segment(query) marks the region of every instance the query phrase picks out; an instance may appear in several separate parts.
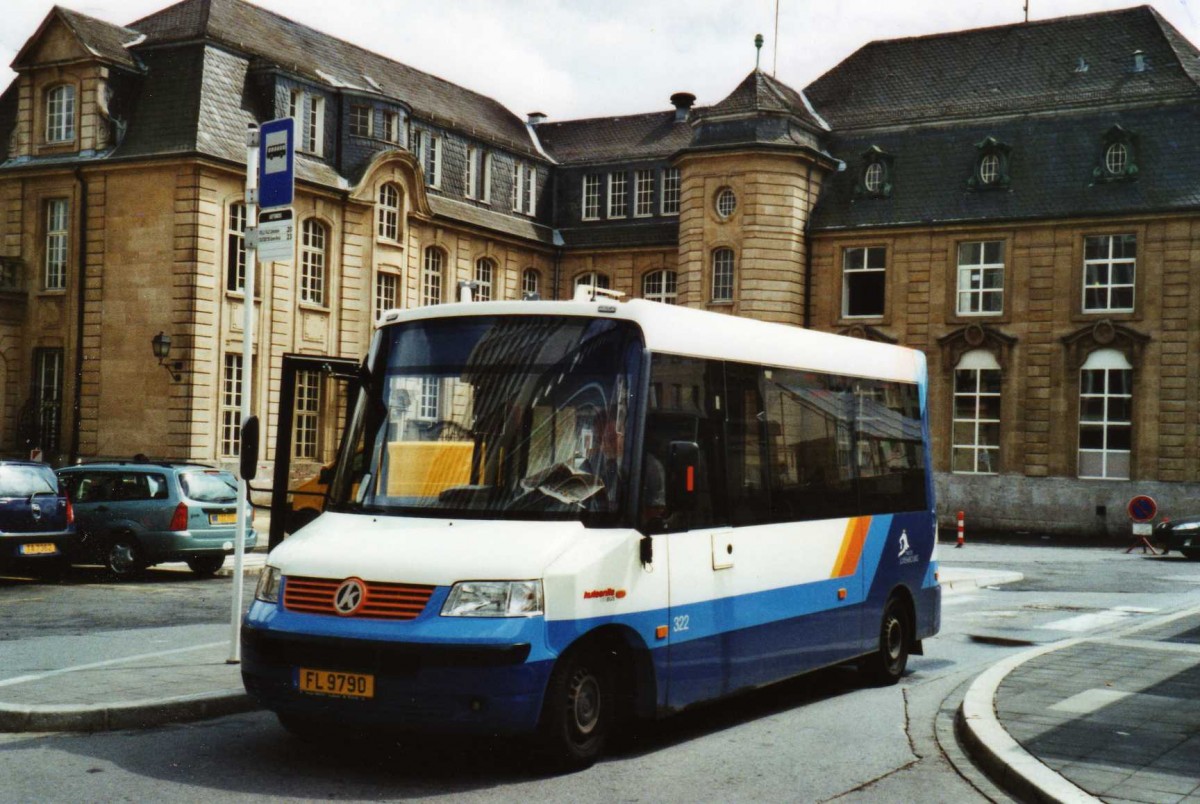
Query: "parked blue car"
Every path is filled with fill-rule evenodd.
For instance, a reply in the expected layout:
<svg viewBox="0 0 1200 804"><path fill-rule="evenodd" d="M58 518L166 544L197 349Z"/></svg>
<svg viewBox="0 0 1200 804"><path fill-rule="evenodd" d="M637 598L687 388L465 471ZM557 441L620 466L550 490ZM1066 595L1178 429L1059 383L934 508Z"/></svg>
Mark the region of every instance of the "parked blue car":
<svg viewBox="0 0 1200 804"><path fill-rule="evenodd" d="M36 572L58 571L67 565L78 544L72 503L50 467L42 463L5 460L0 462L0 565Z"/></svg>

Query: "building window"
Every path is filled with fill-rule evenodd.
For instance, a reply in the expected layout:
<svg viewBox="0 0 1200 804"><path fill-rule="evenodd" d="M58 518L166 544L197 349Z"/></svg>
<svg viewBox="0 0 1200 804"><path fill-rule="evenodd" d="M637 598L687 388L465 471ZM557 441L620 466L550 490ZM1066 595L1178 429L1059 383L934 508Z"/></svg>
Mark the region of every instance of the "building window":
<svg viewBox="0 0 1200 804"><path fill-rule="evenodd" d="M228 291L244 292L246 273L246 253L244 236L246 225L246 208L244 204L236 203L230 205L229 210L226 240L227 282L226 287Z"/></svg>
<svg viewBox="0 0 1200 804"><path fill-rule="evenodd" d="M610 287L609 277L604 273L594 272L587 272L576 277L574 284L576 288L583 287L591 287L605 289Z"/></svg>
<svg viewBox="0 0 1200 804"><path fill-rule="evenodd" d="M540 276L539 272L532 268L527 268L523 271L522 278L522 293L523 297L528 298L539 294L540 290Z"/></svg>
<svg viewBox="0 0 1200 804"><path fill-rule="evenodd" d="M1137 146L1139 138L1136 134L1118 125L1112 127L1103 135L1098 163L1093 170L1093 178L1102 182L1109 182L1135 179L1138 174L1137 159Z"/></svg>
<svg viewBox="0 0 1200 804"><path fill-rule="evenodd" d="M66 289L66 270L68 258L69 218L69 203L67 199L50 199L46 205L46 220L44 285L46 289Z"/></svg>
<svg viewBox="0 0 1200 804"><path fill-rule="evenodd" d="M436 420L440 418L440 382L437 377L421 377L421 387L417 410L417 418L425 420Z"/></svg>
<svg viewBox="0 0 1200 804"><path fill-rule="evenodd" d="M1106 148L1104 160L1106 172L1114 175L1123 174L1128 163L1128 149L1124 143L1112 143Z"/></svg>
<svg viewBox="0 0 1200 804"><path fill-rule="evenodd" d="M511 200L511 207L514 212L524 212L530 215L535 214L536 206L536 190L537 172L534 166L514 161L513 170Z"/></svg>
<svg viewBox="0 0 1200 804"><path fill-rule="evenodd" d="M967 183L970 190L990 190L1008 188L1011 183L1009 168L1011 156L1011 147L990 136L975 145L977 152L974 172Z"/></svg>
<svg viewBox="0 0 1200 804"><path fill-rule="evenodd" d="M671 304L677 303L677 275L675 271L663 269L664 270L653 271L643 276L642 297L648 300Z"/></svg>
<svg viewBox="0 0 1200 804"><path fill-rule="evenodd" d="M1132 367L1120 352L1105 349L1091 353L1080 372L1080 397L1078 473L1081 478L1125 479L1130 477L1132 389Z"/></svg>
<svg viewBox="0 0 1200 804"><path fill-rule="evenodd" d="M493 297L493 287L495 268L493 261L487 258L479 258L475 264L474 280L477 285L473 292L473 298L478 301L491 301Z"/></svg>
<svg viewBox="0 0 1200 804"><path fill-rule="evenodd" d="M667 168L662 171L662 215L678 215L680 207L680 189L681 183L680 172L679 168Z"/></svg>
<svg viewBox="0 0 1200 804"><path fill-rule="evenodd" d="M736 195L731 188L726 187L718 191L715 204L717 213L722 219L729 218L736 211L737 203Z"/></svg>
<svg viewBox="0 0 1200 804"><path fill-rule="evenodd" d="M1085 238L1083 293L1083 308L1085 312L1131 312L1134 308L1134 287L1136 264L1136 234L1091 236Z"/></svg>
<svg viewBox="0 0 1200 804"><path fill-rule="evenodd" d="M847 317L882 317L885 311L886 249L882 247L869 248L846 248L843 253L843 303L842 316Z"/></svg>
<svg viewBox="0 0 1200 804"><path fill-rule="evenodd" d="M878 162L872 162L866 168L864 172L863 181L864 186L868 193L877 194L882 190L884 182L884 168L882 164Z"/></svg>
<svg viewBox="0 0 1200 804"><path fill-rule="evenodd" d="M55 455L59 449L63 378L64 374L63 359L63 350L59 348L36 348L34 352L34 368L32 396L35 411L38 443L34 445L42 450L45 456Z"/></svg>
<svg viewBox="0 0 1200 804"><path fill-rule="evenodd" d="M383 114L383 127L384 139L391 143L399 143L400 139L400 117L398 113L386 110Z"/></svg>
<svg viewBox="0 0 1200 804"><path fill-rule="evenodd" d="M317 456L318 422L320 403L320 372L312 370L298 370L296 375L295 402L293 424L293 454L295 458L316 460Z"/></svg>
<svg viewBox="0 0 1200 804"><path fill-rule="evenodd" d="M594 220L599 219L601 206L601 176L597 174L584 175L583 184L583 211L582 216L584 220Z"/></svg>
<svg viewBox="0 0 1200 804"><path fill-rule="evenodd" d="M422 278L422 307L442 303L443 271L444 258L441 251L434 247L425 248Z"/></svg>
<svg viewBox="0 0 1200 804"><path fill-rule="evenodd" d="M491 203L492 167L492 154L489 152L483 152L480 160L479 181L479 185L476 198L485 203Z"/></svg>
<svg viewBox="0 0 1200 804"><path fill-rule="evenodd" d="M399 218L400 196L398 189L392 184L385 184L380 187L377 211L377 233L379 238L397 242L399 238L399 229L398 224Z"/></svg>
<svg viewBox="0 0 1200 804"><path fill-rule="evenodd" d="M323 153L324 137L324 98L313 95L308 95L308 112L302 134L302 145L301 150L320 157Z"/></svg>
<svg viewBox="0 0 1200 804"><path fill-rule="evenodd" d="M397 273L380 270L376 275L375 296L375 314L376 320L386 311L397 308L399 304L399 277Z"/></svg>
<svg viewBox="0 0 1200 804"><path fill-rule="evenodd" d="M243 385L243 360L241 354L226 354L224 358L220 404L221 429L220 438L220 454L225 457L238 457L240 449L240 432Z"/></svg>
<svg viewBox="0 0 1200 804"><path fill-rule="evenodd" d="M532 216L536 213L537 187L537 171L535 166L529 165L526 169L526 173L524 193L524 207L525 213Z"/></svg>
<svg viewBox="0 0 1200 804"><path fill-rule="evenodd" d="M628 210L627 176L624 172L608 174L608 194L607 217L611 218L626 217Z"/></svg>
<svg viewBox="0 0 1200 804"><path fill-rule="evenodd" d="M427 185L436 189L441 187L441 137L434 135L431 131L416 131L417 157L422 166L425 176L425 181Z"/></svg>
<svg viewBox="0 0 1200 804"><path fill-rule="evenodd" d="M325 226L313 217L304 221L302 225L301 249L300 302L321 305L325 304L325 283L327 256L327 232Z"/></svg>
<svg viewBox="0 0 1200 804"><path fill-rule="evenodd" d="M349 124L350 132L351 136L368 137L372 136L372 124L373 110L370 106L360 105L352 105L350 109Z"/></svg>
<svg viewBox="0 0 1200 804"><path fill-rule="evenodd" d="M715 302L727 302L733 300L734 277L734 251L729 248L718 248L712 252L712 293L711 300Z"/></svg>
<svg viewBox="0 0 1200 804"><path fill-rule="evenodd" d="M303 110L303 93L297 90L291 90L289 94L289 107L288 116L299 123Z"/></svg>
<svg viewBox="0 0 1200 804"><path fill-rule="evenodd" d="M480 178L480 160L481 152L476 146L468 146L467 151L466 166L465 189L464 193L466 197L474 199L478 197L478 186Z"/></svg>
<svg viewBox="0 0 1200 804"><path fill-rule="evenodd" d="M875 144L862 153L860 166L853 192L854 197L887 198L891 196L893 185L892 169L894 157Z"/></svg>
<svg viewBox="0 0 1200 804"><path fill-rule="evenodd" d="M50 90L47 95L46 106L46 124L45 131L46 141L50 143L62 143L73 142L75 138L75 87L71 85L60 85Z"/></svg>
<svg viewBox="0 0 1200 804"><path fill-rule="evenodd" d="M959 473L993 474L998 471L1000 436L1001 392L1001 372L999 364L991 353L976 349L963 355L954 371L954 400L952 434L952 471Z"/></svg>
<svg viewBox="0 0 1200 804"><path fill-rule="evenodd" d="M635 175L635 209L634 213L636 217L644 217L653 215L654 172L650 170L636 170Z"/></svg>
<svg viewBox="0 0 1200 804"><path fill-rule="evenodd" d="M998 156L994 154L989 154L980 159L979 170L979 177L982 184L987 185L991 185L995 183L999 176L1000 161Z"/></svg>
<svg viewBox="0 0 1200 804"><path fill-rule="evenodd" d="M1003 311L1004 261L1004 241L959 243L958 252L958 274L957 311L959 315L996 314Z"/></svg>

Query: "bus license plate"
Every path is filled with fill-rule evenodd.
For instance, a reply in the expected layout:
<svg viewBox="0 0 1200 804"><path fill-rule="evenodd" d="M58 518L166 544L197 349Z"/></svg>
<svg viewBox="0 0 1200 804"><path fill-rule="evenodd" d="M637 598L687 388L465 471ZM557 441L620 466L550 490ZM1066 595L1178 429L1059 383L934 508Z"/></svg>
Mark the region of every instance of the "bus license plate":
<svg viewBox="0 0 1200 804"><path fill-rule="evenodd" d="M23 555L50 555L57 554L58 550L55 544L51 543L28 543L20 546L20 553Z"/></svg>
<svg viewBox="0 0 1200 804"><path fill-rule="evenodd" d="M314 669L300 667L298 671L298 687L301 692L322 695L357 698L374 698L374 675Z"/></svg>
<svg viewBox="0 0 1200 804"><path fill-rule="evenodd" d="M235 524L237 520L237 516L236 512L229 512L210 515L210 524Z"/></svg>

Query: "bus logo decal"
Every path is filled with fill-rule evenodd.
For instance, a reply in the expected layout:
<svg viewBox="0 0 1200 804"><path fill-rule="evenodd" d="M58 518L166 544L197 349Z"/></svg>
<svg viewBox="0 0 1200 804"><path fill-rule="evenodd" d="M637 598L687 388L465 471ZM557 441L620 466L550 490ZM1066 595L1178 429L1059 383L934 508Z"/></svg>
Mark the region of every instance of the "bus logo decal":
<svg viewBox="0 0 1200 804"><path fill-rule="evenodd" d="M348 578L337 589L334 596L334 608L339 615L350 616L356 613L360 609L366 598L365 589L362 581L356 578Z"/></svg>
<svg viewBox="0 0 1200 804"><path fill-rule="evenodd" d="M610 588L606 589L586 591L582 594L584 599L603 599L611 601L624 598L627 593L625 589L615 589Z"/></svg>

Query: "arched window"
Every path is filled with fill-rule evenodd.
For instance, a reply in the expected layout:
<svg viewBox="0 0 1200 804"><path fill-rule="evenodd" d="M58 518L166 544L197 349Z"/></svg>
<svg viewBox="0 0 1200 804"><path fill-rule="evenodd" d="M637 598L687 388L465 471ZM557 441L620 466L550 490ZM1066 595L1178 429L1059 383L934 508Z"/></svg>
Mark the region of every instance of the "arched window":
<svg viewBox="0 0 1200 804"><path fill-rule="evenodd" d="M46 122L45 133L46 141L52 143L72 142L75 138L75 85L64 84L53 88L46 95Z"/></svg>
<svg viewBox="0 0 1200 804"><path fill-rule="evenodd" d="M522 293L523 297L530 297L540 293L540 275L538 271L532 268L526 268L522 274Z"/></svg>
<svg viewBox="0 0 1200 804"><path fill-rule="evenodd" d="M1078 475L1083 478L1128 479L1130 475L1132 390L1132 366L1121 352L1110 349L1102 349L1090 353L1080 372L1079 440Z"/></svg>
<svg viewBox="0 0 1200 804"><path fill-rule="evenodd" d="M575 289L585 286L606 289L610 287L608 275L593 271L581 274L575 278Z"/></svg>
<svg viewBox="0 0 1200 804"><path fill-rule="evenodd" d="M302 224L300 255L300 302L321 305L325 305L325 296L327 253L327 231L325 226L315 218L308 218Z"/></svg>
<svg viewBox="0 0 1200 804"><path fill-rule="evenodd" d="M729 248L718 248L712 252L712 301L717 302L733 301L733 297L735 262L735 256L733 250Z"/></svg>
<svg viewBox="0 0 1200 804"><path fill-rule="evenodd" d="M642 296L648 300L671 304L677 303L677 275L675 271L664 269L647 273L643 278Z"/></svg>
<svg viewBox="0 0 1200 804"><path fill-rule="evenodd" d="M400 195L395 185L385 184L380 187L377 209L377 235L381 238L394 241L399 240L399 217Z"/></svg>
<svg viewBox="0 0 1200 804"><path fill-rule="evenodd" d="M474 280L476 284L473 296L476 301L491 301L493 297L493 286L495 271L495 263L489 258L479 258L475 264Z"/></svg>
<svg viewBox="0 0 1200 804"><path fill-rule="evenodd" d="M964 354L955 367L952 438L952 471L959 473L976 473L989 474L998 472L1001 408L1001 367L992 353L984 350L973 350Z"/></svg>
<svg viewBox="0 0 1200 804"><path fill-rule="evenodd" d="M442 302L444 255L437 247L426 247L424 254L424 263L422 275L422 306L438 304Z"/></svg>

